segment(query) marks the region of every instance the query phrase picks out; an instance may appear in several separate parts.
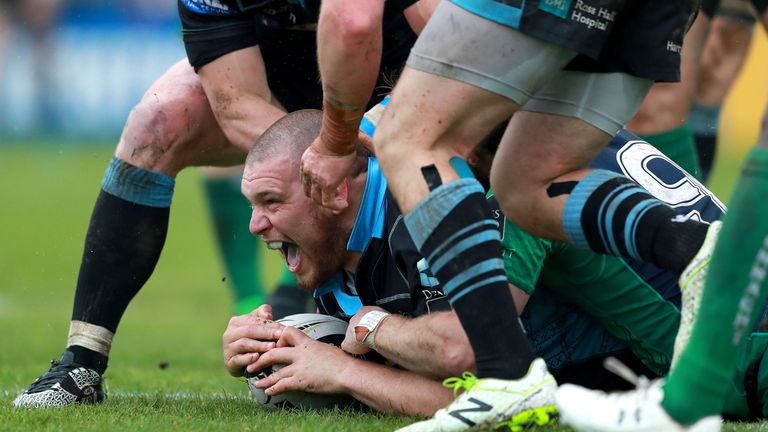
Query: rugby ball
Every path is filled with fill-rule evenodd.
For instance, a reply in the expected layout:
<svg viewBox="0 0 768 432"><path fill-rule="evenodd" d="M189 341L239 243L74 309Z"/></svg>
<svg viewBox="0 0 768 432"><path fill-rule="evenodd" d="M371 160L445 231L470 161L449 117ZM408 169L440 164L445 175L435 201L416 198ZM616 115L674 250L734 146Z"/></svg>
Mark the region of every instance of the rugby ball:
<svg viewBox="0 0 768 432"><path fill-rule="evenodd" d="M258 388L253 385L254 382L271 374L279 369L281 365L274 365L255 372L247 377L248 386L253 397L257 404L271 410L291 408L306 410L357 408L361 407L360 402L348 395L341 394L337 395L319 394L300 392L288 392L273 396L266 395L263 389ZM345 335L348 323L341 319L321 314L306 313L288 316L278 320L281 324L297 328L313 339L340 347Z"/></svg>

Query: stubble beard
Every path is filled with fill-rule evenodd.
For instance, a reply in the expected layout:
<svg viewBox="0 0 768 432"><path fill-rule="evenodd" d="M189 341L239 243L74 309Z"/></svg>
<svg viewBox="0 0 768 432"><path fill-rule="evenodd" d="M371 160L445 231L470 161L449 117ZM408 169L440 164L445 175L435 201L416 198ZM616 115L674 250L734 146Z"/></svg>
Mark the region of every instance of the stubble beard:
<svg viewBox="0 0 768 432"><path fill-rule="evenodd" d="M321 241L317 245L316 249L311 251L313 257L304 256L310 259L313 270L303 275L296 275L297 283L302 289L309 290L314 290L329 280L337 273L343 270L343 261L346 254L346 236L342 235L342 228L338 220L335 216L325 217L319 215L315 206L311 206L310 211L316 222L316 229L323 234Z"/></svg>

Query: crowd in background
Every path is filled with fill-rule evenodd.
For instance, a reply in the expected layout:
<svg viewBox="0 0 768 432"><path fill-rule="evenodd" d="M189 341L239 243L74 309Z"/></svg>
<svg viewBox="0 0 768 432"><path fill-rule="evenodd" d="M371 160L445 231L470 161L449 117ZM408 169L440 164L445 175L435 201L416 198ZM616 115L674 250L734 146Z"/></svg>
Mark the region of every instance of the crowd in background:
<svg viewBox="0 0 768 432"><path fill-rule="evenodd" d="M175 2L146 0L116 1L80 0L10 0L0 2L0 137L11 138L34 136L112 136L118 133L128 112L155 77L184 55L179 33Z"/></svg>

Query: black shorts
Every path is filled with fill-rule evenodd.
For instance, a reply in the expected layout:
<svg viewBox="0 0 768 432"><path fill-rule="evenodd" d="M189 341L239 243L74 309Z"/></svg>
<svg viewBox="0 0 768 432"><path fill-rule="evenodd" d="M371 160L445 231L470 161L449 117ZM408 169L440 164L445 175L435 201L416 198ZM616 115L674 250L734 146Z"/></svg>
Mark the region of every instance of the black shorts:
<svg viewBox="0 0 768 432"><path fill-rule="evenodd" d="M316 57L316 32L273 27L265 24L260 13L243 12L232 15L207 15L189 11L179 0L178 5L182 24L184 44L189 62L196 70L224 55L245 48L258 45L264 59L269 87L274 95L288 111L311 108L322 109L322 91ZM416 37L402 14L402 10L416 0L406 0L397 2L400 7L399 11L390 7L385 11L383 57L374 97L368 107L374 105L387 93L404 65Z"/></svg>
<svg viewBox="0 0 768 432"><path fill-rule="evenodd" d="M519 30L525 33L580 53L565 69L572 70L603 73L622 72L656 81L675 82L680 80L679 65L683 39L698 9L698 0L577 0L557 2L552 0L528 0L525 4ZM563 9L548 7L550 3L565 4L569 6Z"/></svg>
<svg viewBox="0 0 768 432"><path fill-rule="evenodd" d="M455 4L486 19L511 27L525 34L580 54L567 68L571 70L602 73L621 72L656 81L679 81L680 53L684 36L691 24L698 8L698 0L450 0Z"/></svg>

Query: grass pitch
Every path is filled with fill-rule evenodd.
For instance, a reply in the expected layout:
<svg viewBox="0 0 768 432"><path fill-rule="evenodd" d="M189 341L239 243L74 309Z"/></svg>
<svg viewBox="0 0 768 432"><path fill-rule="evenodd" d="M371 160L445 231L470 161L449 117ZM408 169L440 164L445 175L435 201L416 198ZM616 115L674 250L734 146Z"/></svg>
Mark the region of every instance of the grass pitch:
<svg viewBox="0 0 768 432"><path fill-rule="evenodd" d="M250 401L245 383L228 376L221 362L221 335L230 315L230 294L212 240L197 171L183 172L178 179L166 246L153 277L131 304L116 335L106 378L108 398L104 405L48 410L14 410L10 404L17 393L47 368L49 359L57 358L64 348L84 236L100 182L112 152L111 145L87 147L63 143L28 143L24 145L0 147L0 222L0 409L0 430L145 430L382 431L395 429L414 419L382 415L338 412L309 413L269 412L256 408ZM739 431L768 430L761 424L728 424L725 429ZM278 269L279 259L276 253L268 260L268 269ZM721 194L731 188L723 181L713 188ZM269 279L276 279L278 270L267 270ZM541 429L552 431L568 429L555 426ZM729 167L737 166L739 161L726 161Z"/></svg>

